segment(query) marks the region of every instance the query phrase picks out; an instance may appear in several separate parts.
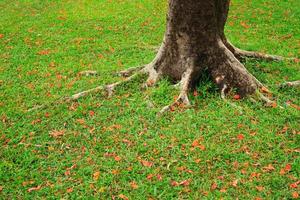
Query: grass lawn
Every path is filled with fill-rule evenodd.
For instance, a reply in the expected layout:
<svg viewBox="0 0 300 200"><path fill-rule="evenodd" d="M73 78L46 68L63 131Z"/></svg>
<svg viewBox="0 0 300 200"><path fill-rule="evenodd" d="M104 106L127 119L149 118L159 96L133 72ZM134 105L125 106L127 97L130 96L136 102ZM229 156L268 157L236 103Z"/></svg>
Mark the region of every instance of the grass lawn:
<svg viewBox="0 0 300 200"><path fill-rule="evenodd" d="M197 89L197 95L191 94L193 109L180 110L157 117L156 113L164 106L170 103L178 93L167 80L162 80L156 87L143 90L139 89L146 77L139 77L132 83L122 85L113 97L108 98L104 93L94 94L72 103L63 103L32 112L25 112L36 105L49 103L68 95L103 84L111 83L120 79L115 72L151 61L155 55L155 50L162 40L165 26L166 1L156 0L42 0L0 0L0 7L0 199L94 199L219 199L291 199L299 196L300 180L300 90L295 88L279 90L276 85L281 82L300 79L300 64L296 62L269 62L245 60L246 67L271 90L277 101L284 109L278 107L268 108L261 103L253 103L248 100L228 99L241 108L236 108L223 101L212 83L204 80ZM226 32L230 40L240 48L299 58L300 44L300 0L255 0L251 1L233 0ZM97 70L98 76L80 76L79 73L86 70Z"/></svg>

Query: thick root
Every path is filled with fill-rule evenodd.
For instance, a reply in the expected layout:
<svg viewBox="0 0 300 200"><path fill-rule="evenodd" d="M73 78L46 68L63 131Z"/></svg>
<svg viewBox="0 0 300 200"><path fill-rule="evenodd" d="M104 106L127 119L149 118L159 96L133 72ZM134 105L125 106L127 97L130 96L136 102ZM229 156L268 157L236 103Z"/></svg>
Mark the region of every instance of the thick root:
<svg viewBox="0 0 300 200"><path fill-rule="evenodd" d="M251 51L243 50L236 47L228 41L227 40L226 45L232 52L233 52L236 57L245 57L257 59L269 61L278 61L289 60L293 60L296 58L288 58L276 55L265 54L263 53Z"/></svg>
<svg viewBox="0 0 300 200"><path fill-rule="evenodd" d="M143 68L143 71L148 74L148 78L146 82L143 86L145 88L153 86L158 82L161 77L161 73L156 70L157 66L160 65L161 61L164 59L165 49L165 36L163 40L163 41L160 47L159 48L155 58L154 58L152 62L147 65Z"/></svg>
<svg viewBox="0 0 300 200"><path fill-rule="evenodd" d="M282 83L284 84L279 85L280 88L291 87L300 87L300 80L297 80L297 81Z"/></svg>
<svg viewBox="0 0 300 200"><path fill-rule="evenodd" d="M183 75L182 79L179 84L180 84L181 88L180 94L176 101L169 105L168 105L161 109L162 110L158 113L159 115L164 113L168 111L173 111L175 107L182 106L188 107L191 105L188 96L188 92L189 92L192 75L193 71L193 67L191 65L187 70L185 74ZM186 63L189 64L191 63Z"/></svg>
<svg viewBox="0 0 300 200"><path fill-rule="evenodd" d="M218 48L220 48L220 54L216 55L220 58L217 64L216 62L217 67L212 68L212 76L215 82L220 89L222 98L225 98L225 93L230 91L232 89L237 89L237 92L243 97L254 93L256 89L263 86L263 84L255 78L224 44L220 39L218 44Z"/></svg>

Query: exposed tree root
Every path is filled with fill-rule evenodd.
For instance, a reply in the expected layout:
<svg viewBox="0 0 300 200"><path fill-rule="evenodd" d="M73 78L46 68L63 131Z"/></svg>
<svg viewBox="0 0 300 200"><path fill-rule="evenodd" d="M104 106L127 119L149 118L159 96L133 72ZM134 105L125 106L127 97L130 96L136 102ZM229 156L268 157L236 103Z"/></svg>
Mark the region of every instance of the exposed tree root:
<svg viewBox="0 0 300 200"><path fill-rule="evenodd" d="M149 86L153 85L159 80L160 76L160 75L155 69L155 65L157 65L162 58L163 57L164 43L165 42L163 42L154 60L150 63L149 64L137 67L133 67L118 73L121 76L125 78L126 79L110 84L106 85L102 85L88 90L77 93L69 97L64 97L50 103L42 105L38 105L26 111L28 112L35 111L35 110L44 109L50 106L67 102L75 101L90 94L95 93L102 91L106 91L109 97L112 96L116 87L124 83L129 82L137 76L141 74L149 74L148 79L145 85L148 87Z"/></svg>
<svg viewBox="0 0 300 200"><path fill-rule="evenodd" d="M249 97L251 98L249 98L253 103L257 103L259 101L263 102L266 107L273 107L276 108L274 107L284 108L281 106L277 105L277 102L273 100L272 100L264 95L263 93L257 90L255 94Z"/></svg>
<svg viewBox="0 0 300 200"><path fill-rule="evenodd" d="M279 85L280 88L289 87L300 87L300 80L297 80L297 81L282 83L284 84Z"/></svg>
<svg viewBox="0 0 300 200"><path fill-rule="evenodd" d="M78 99L86 96L92 93L95 93L104 90L108 93L108 97L109 96L113 95L114 91L115 88L120 85L124 83L129 82L137 76L143 72L141 70L128 77L123 80L110 84L102 86L95 87L95 88L84 91L73 95L69 97L64 98L66 102L67 101L73 101L78 100Z"/></svg>
<svg viewBox="0 0 300 200"><path fill-rule="evenodd" d="M181 88L179 96L172 104L168 105L161 109L161 111L157 114L162 114L166 112L174 109L175 107L180 106L182 105L187 107L191 105L188 97L188 93L190 88L191 79L192 79L193 68L191 65L184 74L179 84L180 84Z"/></svg>
<svg viewBox="0 0 300 200"><path fill-rule="evenodd" d="M132 67L122 71L118 72L117 71L117 75L124 77L128 77L132 75L136 72L143 69L145 66L140 66L136 67Z"/></svg>
<svg viewBox="0 0 300 200"><path fill-rule="evenodd" d="M27 112L36 111L34 110L44 109L50 106L63 103L66 102L70 102L75 101L79 99L88 95L102 91L106 91L108 96L108 97L112 96L116 87L119 86L124 83L132 81L135 78L139 75L145 73L145 71L141 70L137 71L132 75L128 77L123 80L110 84L106 85L102 85L91 89L80 92L68 97L64 97L57 100L48 104L40 105L34 107L28 110Z"/></svg>
<svg viewBox="0 0 300 200"><path fill-rule="evenodd" d="M237 57L246 57L251 58L264 60L271 61L278 61L289 60L293 60L296 58L288 58L276 55L265 54L263 53L252 51L243 50L236 47L228 41L226 41L225 44L234 54Z"/></svg>

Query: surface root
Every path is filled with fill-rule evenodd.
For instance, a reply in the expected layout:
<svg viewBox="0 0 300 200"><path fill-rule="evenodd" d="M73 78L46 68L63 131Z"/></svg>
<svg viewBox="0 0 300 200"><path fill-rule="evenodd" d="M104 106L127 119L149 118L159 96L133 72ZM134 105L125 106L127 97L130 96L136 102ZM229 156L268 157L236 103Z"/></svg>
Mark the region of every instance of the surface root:
<svg viewBox="0 0 300 200"><path fill-rule="evenodd" d="M118 72L117 71L117 75L124 77L129 77L138 71L143 69L145 66L139 66L137 67L132 67L122 71Z"/></svg>
<svg viewBox="0 0 300 200"><path fill-rule="evenodd" d="M171 104L164 107L161 110L158 114L160 115L166 112L170 111L174 111L175 107L181 106L182 107L188 107L191 105L189 100L188 95L189 90L192 77L193 70L192 66L190 67L189 67L183 76L182 79L179 84L180 84L181 88L179 97L172 103ZM191 63L186 63L189 64Z"/></svg>
<svg viewBox="0 0 300 200"><path fill-rule="evenodd" d="M291 60L295 60L295 58L287 58L282 56L266 54L254 51L249 51L240 49L234 46L234 45L227 41L227 47L228 45L230 50L231 49L235 55L235 56L240 57L245 57L257 59L269 61L276 61Z"/></svg>
<svg viewBox="0 0 300 200"><path fill-rule="evenodd" d="M289 82L284 83L279 86L280 88L291 87L300 87L300 80L295 81Z"/></svg>
<svg viewBox="0 0 300 200"><path fill-rule="evenodd" d="M132 75L126 78L125 79L111 84L98 86L94 88L80 92L68 97L64 97L57 100L48 104L40 105L34 107L28 110L27 112L36 111L34 110L44 109L50 106L63 103L66 102L70 102L75 101L81 98L89 95L95 93L102 91L106 91L108 95L108 97L112 96L116 87L119 86L124 83L132 81L135 78L139 75L144 73L144 71L143 70L139 70Z"/></svg>

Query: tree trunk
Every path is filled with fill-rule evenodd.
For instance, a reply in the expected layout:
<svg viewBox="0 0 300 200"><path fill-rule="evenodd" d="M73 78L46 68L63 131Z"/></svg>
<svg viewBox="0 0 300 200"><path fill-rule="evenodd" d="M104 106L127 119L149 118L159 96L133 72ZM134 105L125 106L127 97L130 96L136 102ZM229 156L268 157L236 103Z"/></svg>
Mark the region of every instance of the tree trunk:
<svg viewBox="0 0 300 200"><path fill-rule="evenodd" d="M121 81L80 92L69 97L60 99L50 105L58 103L66 101L73 101L95 92L106 90L110 96L115 88L123 83L133 80L138 74L145 73L149 74L147 85L152 85L162 77L166 77L176 83L178 82L181 87L180 95L174 103L163 108L160 113L172 109L174 106L182 104L189 105L188 95L188 91L194 87L204 75L209 75L219 88L223 99L226 93L232 89L236 89L238 93L241 97L251 94L263 86L257 79L248 72L244 65L239 62L238 58L243 56L261 59L280 61L286 59L280 56L270 55L238 49L228 42L224 33L224 29L227 19L230 4L230 0L169 0L169 9L167 17L167 26L163 42L154 60L148 65L129 69L118 73L125 78ZM274 103L260 93L258 93L262 100L271 105ZM44 105L35 107L29 110L35 110L40 108L44 108L49 105Z"/></svg>
<svg viewBox="0 0 300 200"><path fill-rule="evenodd" d="M260 84L246 69L235 56L234 48L226 39L224 32L224 27L227 19L230 1L226 0L169 0L169 9L167 17L167 26L164 40L156 57L152 63L148 65L147 69L150 75L147 83L154 83L162 76L170 78L172 81L177 82L181 81L184 92L195 86L203 73L207 73L217 85L223 93L235 88L241 96L243 96L254 93Z"/></svg>

